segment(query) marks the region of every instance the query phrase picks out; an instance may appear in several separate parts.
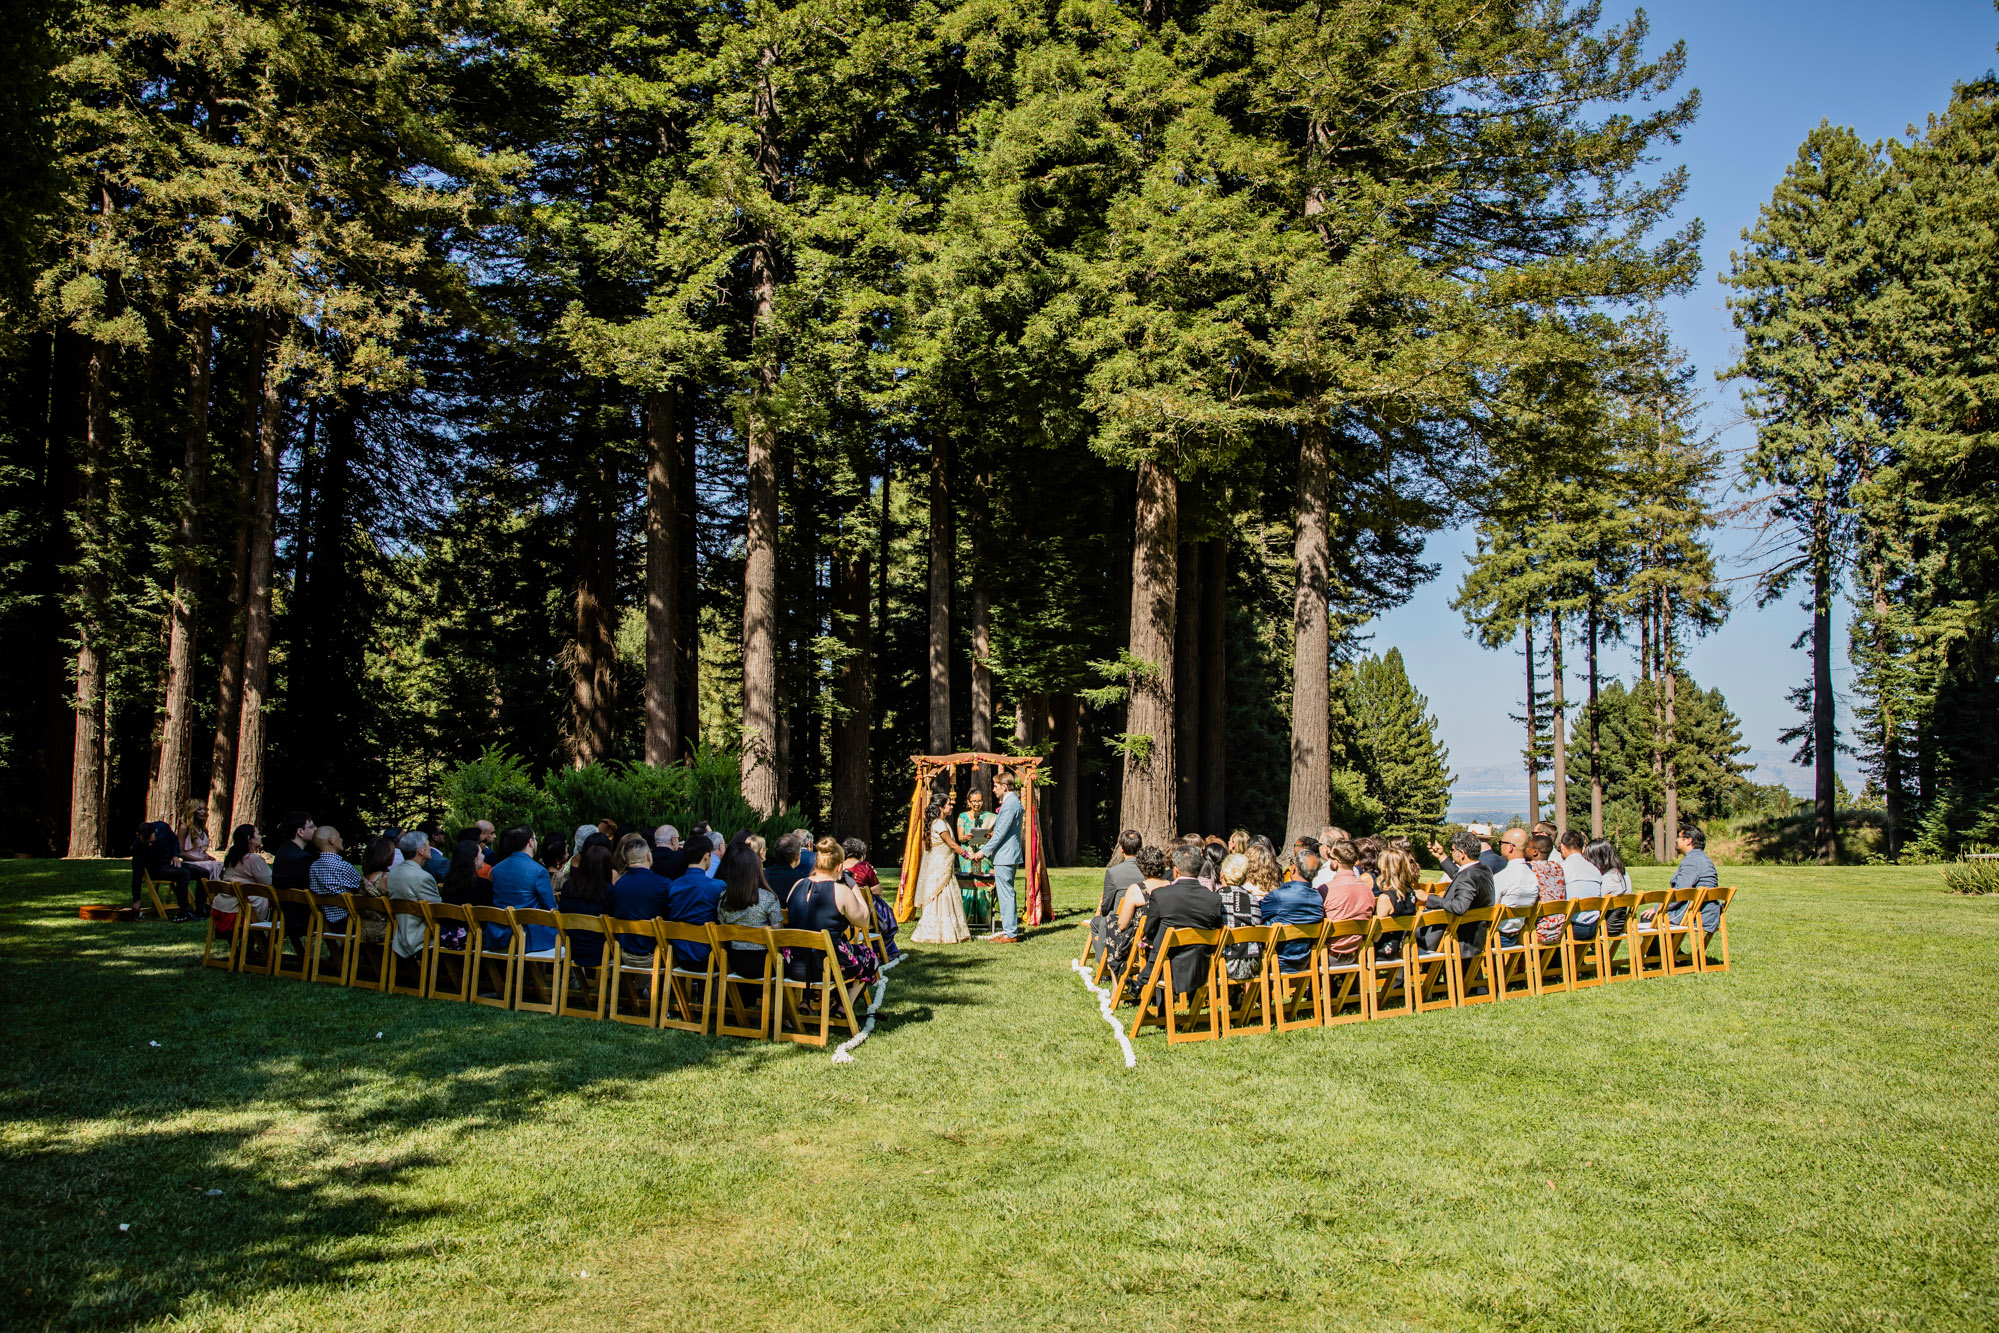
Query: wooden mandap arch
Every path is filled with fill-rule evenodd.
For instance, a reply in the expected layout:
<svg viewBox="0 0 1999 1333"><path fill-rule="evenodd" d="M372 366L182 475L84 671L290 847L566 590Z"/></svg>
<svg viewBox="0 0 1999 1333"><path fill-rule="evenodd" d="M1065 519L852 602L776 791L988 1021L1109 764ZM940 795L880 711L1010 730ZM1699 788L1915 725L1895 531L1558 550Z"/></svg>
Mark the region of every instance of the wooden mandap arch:
<svg viewBox="0 0 1999 1333"><path fill-rule="evenodd" d="M1037 798L1040 757L968 752L949 755L912 755L915 774L895 909L897 921L908 922L915 913L915 892L926 834L925 817L930 793L940 777L949 779L954 787L957 768L983 765L1011 772L1020 784L1027 863L1023 870L1021 917L1023 926L1038 926L1052 918L1052 899L1043 839L1038 817Z"/></svg>

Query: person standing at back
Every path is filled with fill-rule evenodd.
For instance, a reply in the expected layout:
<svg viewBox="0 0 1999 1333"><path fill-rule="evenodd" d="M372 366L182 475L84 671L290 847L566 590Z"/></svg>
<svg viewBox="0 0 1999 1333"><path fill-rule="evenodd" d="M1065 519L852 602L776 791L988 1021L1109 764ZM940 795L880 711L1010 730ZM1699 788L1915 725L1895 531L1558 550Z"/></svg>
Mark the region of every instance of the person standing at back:
<svg viewBox="0 0 1999 1333"><path fill-rule="evenodd" d="M1003 769L995 775L994 784L1001 802L985 850L992 867L1001 920L1000 931L984 938L995 943L1018 943L1018 907L1016 881L1018 873L1025 862L1023 819L1024 806L1014 787L1014 775Z"/></svg>

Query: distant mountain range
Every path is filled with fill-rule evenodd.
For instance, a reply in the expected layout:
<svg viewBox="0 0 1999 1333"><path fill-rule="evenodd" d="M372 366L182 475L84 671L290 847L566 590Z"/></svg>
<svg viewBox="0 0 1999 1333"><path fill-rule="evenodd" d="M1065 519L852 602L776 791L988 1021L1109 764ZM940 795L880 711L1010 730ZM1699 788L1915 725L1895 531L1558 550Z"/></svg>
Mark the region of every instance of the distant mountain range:
<svg viewBox="0 0 1999 1333"><path fill-rule="evenodd" d="M1449 818L1455 822L1499 820L1526 811L1526 780L1524 766L1516 762L1510 764L1460 767L1456 772L1451 797ZM1792 764L1786 752L1755 748L1742 757L1755 767L1744 776L1758 784L1781 783L1796 795L1809 796L1812 792L1812 770ZM1855 785L1855 776L1843 762L1842 773L1850 786ZM1546 796L1549 773L1544 769L1542 776L1542 793Z"/></svg>

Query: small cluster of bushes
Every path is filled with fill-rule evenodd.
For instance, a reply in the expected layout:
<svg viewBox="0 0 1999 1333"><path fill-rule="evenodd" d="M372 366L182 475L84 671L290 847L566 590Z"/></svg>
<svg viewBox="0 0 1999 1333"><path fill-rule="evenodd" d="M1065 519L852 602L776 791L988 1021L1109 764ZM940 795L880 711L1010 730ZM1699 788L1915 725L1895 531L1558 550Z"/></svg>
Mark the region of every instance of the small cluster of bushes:
<svg viewBox="0 0 1999 1333"><path fill-rule="evenodd" d="M460 764L445 775L439 787L448 829L464 828L483 818L501 829L525 825L543 834L570 835L577 826L613 819L623 828L649 831L659 824L671 824L684 831L703 819L725 836L746 827L772 841L807 824L794 807L764 819L741 797L739 760L734 750L704 746L684 763L656 766L638 763L614 763L555 769L538 782L523 761L502 747L491 747L474 760Z"/></svg>
<svg viewBox="0 0 1999 1333"><path fill-rule="evenodd" d="M1999 858L1985 859L1968 858L1945 865L1944 877L1947 890L1956 894L1979 895L1999 893Z"/></svg>

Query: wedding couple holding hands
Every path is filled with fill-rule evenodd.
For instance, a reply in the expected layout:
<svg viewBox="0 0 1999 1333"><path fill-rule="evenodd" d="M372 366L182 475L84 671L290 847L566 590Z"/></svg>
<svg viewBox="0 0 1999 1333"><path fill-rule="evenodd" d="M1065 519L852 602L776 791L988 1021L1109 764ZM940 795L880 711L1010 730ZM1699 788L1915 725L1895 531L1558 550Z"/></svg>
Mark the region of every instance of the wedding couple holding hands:
<svg viewBox="0 0 1999 1333"><path fill-rule="evenodd" d="M993 780L999 804L982 845L967 845L981 822L977 809L970 811L961 836L954 834L949 818L953 801L949 792L933 797L926 814L928 832L915 899L922 916L910 939L918 943L960 943L971 938L957 882L957 869L961 858L968 870L982 861L990 861L1001 924L995 933L984 938L990 942L1016 943L1018 923L1017 876L1025 863L1024 808L1011 773L1001 770Z"/></svg>

